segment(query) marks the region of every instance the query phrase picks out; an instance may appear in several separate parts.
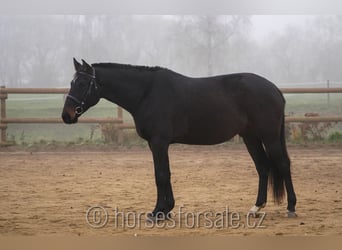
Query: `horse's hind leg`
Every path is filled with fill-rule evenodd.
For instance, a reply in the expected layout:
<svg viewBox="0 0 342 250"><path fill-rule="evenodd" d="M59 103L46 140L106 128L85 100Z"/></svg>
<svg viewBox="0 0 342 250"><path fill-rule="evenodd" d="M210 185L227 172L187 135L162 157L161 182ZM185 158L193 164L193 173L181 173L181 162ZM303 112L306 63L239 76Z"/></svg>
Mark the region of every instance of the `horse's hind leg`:
<svg viewBox="0 0 342 250"><path fill-rule="evenodd" d="M265 207L267 200L267 193L268 177L270 165L270 162L266 154L261 141L254 136L244 136L243 139L248 151L252 158L255 164L258 174L259 178L258 193L255 205L250 209L250 213L255 215L261 208Z"/></svg>
<svg viewBox="0 0 342 250"><path fill-rule="evenodd" d="M286 148L284 148L279 140L273 142L264 142L265 148L267 153L269 157L272 162L272 166L276 168L274 171L278 172L278 180L274 179L274 181L282 182L278 186L279 188L283 188L283 182L285 184L287 195L288 207L287 205L288 213L288 217L296 217L295 209L296 201L296 197L292 181L290 167L290 160L287 153Z"/></svg>

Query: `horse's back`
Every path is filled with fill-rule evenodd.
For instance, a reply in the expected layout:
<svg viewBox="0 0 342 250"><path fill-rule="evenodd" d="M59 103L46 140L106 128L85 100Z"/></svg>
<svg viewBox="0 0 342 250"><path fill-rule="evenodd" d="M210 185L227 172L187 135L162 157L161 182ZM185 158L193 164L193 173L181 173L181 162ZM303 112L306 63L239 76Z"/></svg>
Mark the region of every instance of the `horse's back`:
<svg viewBox="0 0 342 250"><path fill-rule="evenodd" d="M244 133L248 129L258 131L264 126L263 121L278 122L283 109L283 102L282 97L278 89L269 81L257 75L248 73L242 73L202 78L191 78L176 74L167 71L162 73L155 83L152 89L149 111L151 115L150 122L155 129L161 130L166 129L173 142L177 142L191 144L217 144L228 140L235 135Z"/></svg>
<svg viewBox="0 0 342 250"><path fill-rule="evenodd" d="M176 83L177 94L180 98L176 99L190 115L200 115L200 118L208 117L215 120L215 117L231 116L229 118L237 118L237 116L254 116L263 113L283 113L285 101L279 89L270 81L258 75L250 73L238 73L234 74L203 78L191 78L183 80L183 84Z"/></svg>

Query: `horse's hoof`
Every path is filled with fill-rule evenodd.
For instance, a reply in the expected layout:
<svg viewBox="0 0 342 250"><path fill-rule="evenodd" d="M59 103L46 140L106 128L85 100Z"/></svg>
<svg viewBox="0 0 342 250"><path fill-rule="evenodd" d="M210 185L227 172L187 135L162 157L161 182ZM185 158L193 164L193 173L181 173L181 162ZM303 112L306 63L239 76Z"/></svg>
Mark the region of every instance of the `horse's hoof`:
<svg viewBox="0 0 342 250"><path fill-rule="evenodd" d="M294 218L298 217L296 213L294 212L288 211L287 214L288 218Z"/></svg>
<svg viewBox="0 0 342 250"><path fill-rule="evenodd" d="M254 218L258 218L260 215L259 211L260 211L262 207L256 206L255 205L249 210L248 215L252 216Z"/></svg>
<svg viewBox="0 0 342 250"><path fill-rule="evenodd" d="M159 212L154 215L153 213L148 213L147 215L146 222L152 223L156 223L161 221L168 220L171 218L171 214L169 213L166 214L161 212Z"/></svg>
<svg viewBox="0 0 342 250"><path fill-rule="evenodd" d="M255 205L249 210L249 214L250 212L251 214L256 213L260 211L261 207L255 206Z"/></svg>
<svg viewBox="0 0 342 250"><path fill-rule="evenodd" d="M146 222L148 223L152 223L153 224L157 221L157 217L152 214L153 213L148 213L146 216Z"/></svg>

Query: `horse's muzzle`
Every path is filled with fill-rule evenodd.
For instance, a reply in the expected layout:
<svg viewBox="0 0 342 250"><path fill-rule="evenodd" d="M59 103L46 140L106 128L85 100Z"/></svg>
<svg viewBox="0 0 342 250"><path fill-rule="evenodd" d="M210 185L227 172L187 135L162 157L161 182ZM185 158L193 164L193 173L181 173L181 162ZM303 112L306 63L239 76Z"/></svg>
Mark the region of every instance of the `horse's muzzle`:
<svg viewBox="0 0 342 250"><path fill-rule="evenodd" d="M68 124L72 124L77 123L78 119L78 117L77 116L71 117L69 113L67 112L63 112L62 114L62 118L64 122L64 123Z"/></svg>

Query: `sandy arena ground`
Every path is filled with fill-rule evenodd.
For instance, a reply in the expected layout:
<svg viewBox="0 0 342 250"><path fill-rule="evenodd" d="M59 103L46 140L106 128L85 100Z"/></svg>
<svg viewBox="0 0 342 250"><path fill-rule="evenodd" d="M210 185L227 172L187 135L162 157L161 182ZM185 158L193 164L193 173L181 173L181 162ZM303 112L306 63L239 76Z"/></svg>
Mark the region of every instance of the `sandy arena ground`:
<svg viewBox="0 0 342 250"><path fill-rule="evenodd" d="M298 201L297 208L298 218L286 218L286 202L280 205L273 204L270 192L268 204L264 210L266 217L250 218L246 213L255 201L257 189L257 175L253 164L246 150L241 146L197 147L177 146L170 149L173 190L176 201L173 219L156 224L146 222L145 212L150 212L154 205L156 196L151 153L146 149L115 149L111 152L92 152L72 150L76 152L18 152L0 152L0 235L129 235L133 236L150 235L342 235L342 161L341 146L329 146L308 148L297 146L288 147L292 161L292 174ZM87 223L86 214L91 225L99 226L105 220L105 212L101 213L89 208L97 205L103 207L108 215L107 224L100 228L94 228ZM122 221L123 216L127 217L129 221ZM115 209L122 214L115 214ZM208 211L206 219L203 214Z"/></svg>

